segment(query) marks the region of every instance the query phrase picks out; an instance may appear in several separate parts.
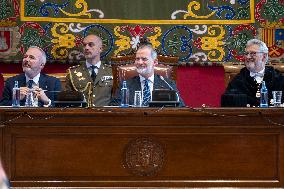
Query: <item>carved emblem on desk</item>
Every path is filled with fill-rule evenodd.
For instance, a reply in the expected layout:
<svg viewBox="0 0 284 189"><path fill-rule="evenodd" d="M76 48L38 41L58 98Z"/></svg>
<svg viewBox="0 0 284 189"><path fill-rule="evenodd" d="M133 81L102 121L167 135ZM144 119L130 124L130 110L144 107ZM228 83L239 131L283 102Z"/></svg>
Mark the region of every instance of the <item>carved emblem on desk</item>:
<svg viewBox="0 0 284 189"><path fill-rule="evenodd" d="M128 169L131 173L137 176L151 176L158 172L159 171L163 165L164 161L165 151L162 145L157 141L151 138L136 138L138 139L131 140L126 147L124 151L124 167Z"/></svg>

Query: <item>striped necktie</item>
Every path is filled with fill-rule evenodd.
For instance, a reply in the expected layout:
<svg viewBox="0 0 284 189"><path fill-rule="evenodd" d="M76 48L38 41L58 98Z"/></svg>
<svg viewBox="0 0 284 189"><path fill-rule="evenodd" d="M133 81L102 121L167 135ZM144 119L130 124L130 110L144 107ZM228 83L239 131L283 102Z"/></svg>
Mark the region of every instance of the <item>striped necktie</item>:
<svg viewBox="0 0 284 189"><path fill-rule="evenodd" d="M151 96L149 84L149 80L147 79L144 80L143 96L143 100L142 105L144 106L148 106L149 104L149 102L151 98Z"/></svg>

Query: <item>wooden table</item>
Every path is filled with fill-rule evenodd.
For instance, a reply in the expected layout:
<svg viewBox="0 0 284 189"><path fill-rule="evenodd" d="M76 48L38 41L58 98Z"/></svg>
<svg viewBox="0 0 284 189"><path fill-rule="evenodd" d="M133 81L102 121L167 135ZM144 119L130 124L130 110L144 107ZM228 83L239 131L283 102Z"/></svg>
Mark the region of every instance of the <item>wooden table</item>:
<svg viewBox="0 0 284 189"><path fill-rule="evenodd" d="M137 109L131 108L63 109L57 109L37 108L25 109L1 108L0 113L0 150L2 159L12 186L16 188L27 187L92 187L233 187L284 187L284 108L269 108L265 109L249 108L196 109L146 108Z"/></svg>

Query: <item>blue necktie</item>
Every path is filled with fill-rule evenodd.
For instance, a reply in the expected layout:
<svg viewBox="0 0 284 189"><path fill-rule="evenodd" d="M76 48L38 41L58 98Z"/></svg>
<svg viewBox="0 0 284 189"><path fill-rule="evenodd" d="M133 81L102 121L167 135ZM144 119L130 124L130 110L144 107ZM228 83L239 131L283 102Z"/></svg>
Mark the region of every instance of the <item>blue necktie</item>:
<svg viewBox="0 0 284 189"><path fill-rule="evenodd" d="M149 83L149 80L145 79L144 81L143 96L143 100L142 105L144 106L148 106L149 102L151 98Z"/></svg>
<svg viewBox="0 0 284 189"><path fill-rule="evenodd" d="M29 80L28 83L28 88L31 88L29 89L33 88L33 80Z"/></svg>

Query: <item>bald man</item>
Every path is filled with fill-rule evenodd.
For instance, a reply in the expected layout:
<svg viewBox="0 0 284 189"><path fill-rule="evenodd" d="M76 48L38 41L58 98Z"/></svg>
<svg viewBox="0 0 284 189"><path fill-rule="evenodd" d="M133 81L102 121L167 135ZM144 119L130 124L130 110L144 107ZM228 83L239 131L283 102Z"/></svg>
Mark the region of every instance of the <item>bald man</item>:
<svg viewBox="0 0 284 189"><path fill-rule="evenodd" d="M78 91L83 92L89 107L98 106L105 106L109 105L111 98L113 81L112 76L112 71L111 66L100 60L100 55L103 49L103 44L101 38L97 36L92 34L85 37L83 41L83 50L86 61L81 64L72 67L67 70L66 83L66 91Z"/></svg>

